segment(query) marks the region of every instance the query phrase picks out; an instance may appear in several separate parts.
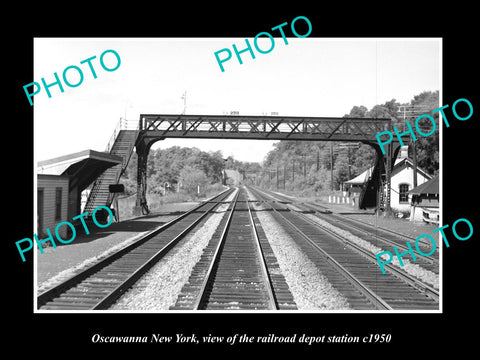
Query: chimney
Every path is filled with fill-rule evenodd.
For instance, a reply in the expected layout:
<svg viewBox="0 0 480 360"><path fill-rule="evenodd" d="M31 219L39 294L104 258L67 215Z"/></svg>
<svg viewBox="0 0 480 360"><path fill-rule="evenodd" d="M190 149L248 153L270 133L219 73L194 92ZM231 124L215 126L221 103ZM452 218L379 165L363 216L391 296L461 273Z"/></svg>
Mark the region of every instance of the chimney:
<svg viewBox="0 0 480 360"><path fill-rule="evenodd" d="M408 145L404 145L406 146L402 146L400 150L400 155L401 159L409 157L408 156Z"/></svg>

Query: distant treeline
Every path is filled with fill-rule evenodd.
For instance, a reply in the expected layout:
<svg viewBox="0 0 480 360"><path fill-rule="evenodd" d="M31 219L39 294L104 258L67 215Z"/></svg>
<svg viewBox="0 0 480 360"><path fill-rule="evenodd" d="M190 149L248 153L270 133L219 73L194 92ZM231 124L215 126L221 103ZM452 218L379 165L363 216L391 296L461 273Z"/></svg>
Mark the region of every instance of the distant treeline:
<svg viewBox="0 0 480 360"><path fill-rule="evenodd" d="M371 146L360 143L356 143L296 141L280 141L274 145L274 149L269 152L263 164L262 173L256 177L255 182L260 185L267 188L278 188L311 195L326 190L339 190L342 183L358 175L374 164L376 156L375 152ZM381 105L377 105L369 110L364 106L353 106L349 114L343 116L357 118L378 117L390 118L394 126L402 130L406 120L411 122L420 115L426 113L431 115L431 111L439 107L439 92L426 91L414 97L410 103L402 104L393 99ZM431 137L419 137L415 144L416 148L418 166L432 175L437 175L439 167L439 135L437 130ZM412 146L409 146L409 156L412 157ZM434 116L438 126L438 112Z"/></svg>
<svg viewBox="0 0 480 360"><path fill-rule="evenodd" d="M221 151L209 152L202 151L197 148L189 148L174 146L166 149L152 149L149 154L147 162L147 192L152 193L163 193L165 188L169 191L176 191L179 185L182 190L188 193L193 193L197 191L197 185L202 187L223 182L223 169L233 169L238 171L243 174L250 171L259 172L261 169L261 165L257 163L252 163L240 162L234 159L230 156L225 159ZM134 152L121 181L125 185L127 195L136 192L137 155Z"/></svg>

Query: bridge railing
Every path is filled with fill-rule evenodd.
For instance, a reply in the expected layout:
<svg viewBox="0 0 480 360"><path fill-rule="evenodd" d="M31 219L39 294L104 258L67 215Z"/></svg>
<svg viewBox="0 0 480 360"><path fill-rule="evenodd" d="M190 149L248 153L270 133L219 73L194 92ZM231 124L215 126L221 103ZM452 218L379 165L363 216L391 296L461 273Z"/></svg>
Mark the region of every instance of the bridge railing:
<svg viewBox="0 0 480 360"><path fill-rule="evenodd" d="M175 135L194 137L196 132L200 138L209 134L215 137L215 133L230 134L238 134L244 136L272 138L278 136L286 138L304 136L317 137L324 140L340 138L355 140L375 140L375 135L379 132L386 130L390 127L391 120L383 118L328 118L277 116L246 116L194 115L150 114L146 115L142 114L139 122L140 130L160 132L162 136Z"/></svg>

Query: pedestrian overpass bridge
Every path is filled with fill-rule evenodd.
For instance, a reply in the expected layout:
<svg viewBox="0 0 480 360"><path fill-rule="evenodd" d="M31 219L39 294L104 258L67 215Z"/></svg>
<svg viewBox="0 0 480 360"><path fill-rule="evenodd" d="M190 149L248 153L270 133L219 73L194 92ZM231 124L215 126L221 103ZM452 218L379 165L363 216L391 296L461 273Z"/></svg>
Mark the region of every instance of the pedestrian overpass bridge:
<svg viewBox="0 0 480 360"><path fill-rule="evenodd" d="M383 131L391 130L391 120L386 118L354 118L283 116L204 115L166 114L142 114L133 127L131 122L121 119L114 132L106 150L112 155L120 155L124 160L107 174L102 174L94 183L85 209L94 208L100 205L110 206L113 199L111 193L106 204L104 199L110 185L118 182L127 165L134 147L138 155L137 172L137 196L134 215L146 214L149 212L146 198L147 180L147 159L150 148L156 141L172 138L235 139L266 140L329 141L360 142L370 145L376 150L377 158L374 170L360 198L360 207L377 207L379 188L383 185L387 187L385 205L388 211L390 202L390 174L400 147L399 141L394 141L388 145L387 154L383 155L377 142L375 135Z"/></svg>

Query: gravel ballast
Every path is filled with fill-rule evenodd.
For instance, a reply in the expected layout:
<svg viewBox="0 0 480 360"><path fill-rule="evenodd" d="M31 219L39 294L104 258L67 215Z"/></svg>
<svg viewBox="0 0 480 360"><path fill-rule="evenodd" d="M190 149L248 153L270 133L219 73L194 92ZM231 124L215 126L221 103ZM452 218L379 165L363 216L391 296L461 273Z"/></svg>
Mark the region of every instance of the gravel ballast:
<svg viewBox="0 0 480 360"><path fill-rule="evenodd" d="M264 207L260 205L254 204L257 216L261 222L263 229L268 240L277 259L279 266L293 296L296 304L299 310L347 310L351 309L346 298L340 292L334 288L328 280L308 257L270 214L264 211ZM249 196L253 199L252 195Z"/></svg>
<svg viewBox="0 0 480 360"><path fill-rule="evenodd" d="M173 219L174 216L164 216L151 216L114 224L103 232L82 236L85 240L96 239L89 242L80 242L55 248L49 247L44 249L44 254L37 253L36 265L37 289L37 295L83 271L94 264L136 241L151 231ZM121 227L123 231L109 231L112 229L117 229Z"/></svg>
<svg viewBox="0 0 480 360"><path fill-rule="evenodd" d="M310 214L304 214L309 218L320 225L343 237L375 255L385 250L372 244L368 241L360 238L354 235L349 232L334 226L328 222ZM437 289L439 288L439 275L429 270L423 268L417 264L413 264L409 259L402 259L404 266L401 266L398 260L395 256L391 263L392 264L403 269L407 273L421 280ZM389 257L386 254L381 256L383 260L388 260Z"/></svg>
<svg viewBox="0 0 480 360"><path fill-rule="evenodd" d="M174 305L179 294L183 286L188 280L193 268L200 258L204 249L208 244L226 211L228 208L229 204L221 204L209 219L193 234L188 235L182 240L162 259L135 284L135 287L122 296L118 301L110 310L130 310L159 311L168 310L170 306ZM234 193L225 201L231 201L236 193Z"/></svg>

